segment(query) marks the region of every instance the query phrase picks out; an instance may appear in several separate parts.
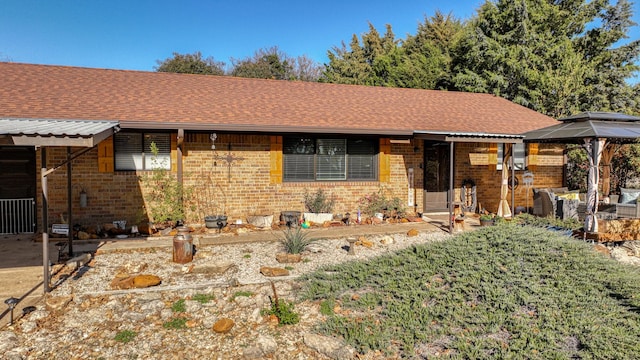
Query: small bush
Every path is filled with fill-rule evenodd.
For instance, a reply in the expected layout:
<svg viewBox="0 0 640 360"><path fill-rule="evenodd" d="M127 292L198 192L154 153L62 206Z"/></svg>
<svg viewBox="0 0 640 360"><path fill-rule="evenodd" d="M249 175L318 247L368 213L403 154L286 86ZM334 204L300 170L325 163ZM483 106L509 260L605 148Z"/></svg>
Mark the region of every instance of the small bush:
<svg viewBox="0 0 640 360"><path fill-rule="evenodd" d="M300 319L299 315L294 310L294 304L292 303L281 300L277 301L272 301L270 310L266 313L269 315L274 315L278 318L279 324L284 325L293 325L298 323Z"/></svg>
<svg viewBox="0 0 640 360"><path fill-rule="evenodd" d="M332 213L333 209L335 205L335 199L327 197L323 189L319 188L315 193L311 194L306 189L304 196L304 203L307 210L312 213Z"/></svg>
<svg viewBox="0 0 640 360"><path fill-rule="evenodd" d="M359 199L359 204L360 208L364 213L369 215L373 215L377 213L384 213L390 211L395 211L399 215L405 212L403 202L400 198L396 197L389 199L385 196L381 188L377 193L373 193L365 196Z"/></svg>
<svg viewBox="0 0 640 360"><path fill-rule="evenodd" d="M178 312L176 313L185 312L186 310L185 299L180 299L172 304L171 308L173 312Z"/></svg>
<svg viewBox="0 0 640 360"><path fill-rule="evenodd" d="M137 335L138 334L134 331L130 330L124 330L119 332L115 335L114 340L123 343L127 343L133 340Z"/></svg>
<svg viewBox="0 0 640 360"><path fill-rule="evenodd" d="M280 240L284 247L286 252L290 254L299 254L305 250L307 246L317 240L315 239L309 238L307 233L303 232L302 227L298 227L294 229L289 228L283 232L283 236Z"/></svg>

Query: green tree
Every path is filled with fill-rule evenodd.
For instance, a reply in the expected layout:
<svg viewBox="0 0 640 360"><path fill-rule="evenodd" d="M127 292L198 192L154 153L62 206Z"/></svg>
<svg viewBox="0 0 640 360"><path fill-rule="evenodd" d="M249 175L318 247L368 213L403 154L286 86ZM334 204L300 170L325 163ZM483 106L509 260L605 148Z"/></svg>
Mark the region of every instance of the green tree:
<svg viewBox="0 0 640 360"><path fill-rule="evenodd" d="M154 69L159 72L168 72L193 74L214 75L224 75L224 71L225 63L216 61L211 57L203 58L201 52L196 52L192 54L181 54L174 52L172 57L170 57L164 60L157 60L157 65Z"/></svg>
<svg viewBox="0 0 640 360"><path fill-rule="evenodd" d="M283 80L317 81L321 74L320 65L305 55L293 58L282 51L276 46L266 49L261 49L255 52L253 56L242 59L232 59L232 69L229 73L233 76L241 77Z"/></svg>
<svg viewBox="0 0 640 360"><path fill-rule="evenodd" d="M415 36L410 35L403 41L395 38L391 25L386 25L385 32L382 36L373 25L369 22L369 31L362 35L360 40L354 33L349 46L342 42L342 47L335 47L328 52L329 63L325 67L321 81L335 83L429 89L440 88L448 88L450 59L449 50L458 33L462 27L461 22L448 14L448 17L438 11L435 17L425 19L425 23L419 25L418 32Z"/></svg>
<svg viewBox="0 0 640 360"><path fill-rule="evenodd" d="M605 0L589 1L577 0L498 0L485 2L478 14L468 25L461 40L455 47L453 85L456 90L492 93L554 117L570 115L578 111L595 110L626 111L635 104L633 88L625 82L638 70L636 63L640 49L640 40L616 47L626 37L629 27L633 25L631 20L632 11L628 1L620 0L613 5Z"/></svg>

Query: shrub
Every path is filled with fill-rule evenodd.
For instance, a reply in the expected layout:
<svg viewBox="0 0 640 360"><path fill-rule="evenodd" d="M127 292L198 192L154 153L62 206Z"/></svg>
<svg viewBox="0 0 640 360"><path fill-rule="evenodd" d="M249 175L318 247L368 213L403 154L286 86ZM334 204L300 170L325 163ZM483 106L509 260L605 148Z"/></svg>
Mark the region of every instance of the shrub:
<svg viewBox="0 0 640 360"><path fill-rule="evenodd" d="M268 315L273 315L277 317L280 325L290 325L297 324L300 319L299 315L294 310L294 304L289 302L284 301L279 299L276 291L275 284L271 281L271 285L274 296L271 299L271 308L267 312Z"/></svg>
<svg viewBox="0 0 640 360"><path fill-rule="evenodd" d="M185 218L185 211L183 205L182 199L190 196L190 190L182 185L171 171L165 168L163 163L158 160L158 147L153 141L150 146L150 150L152 154L152 171L141 176L140 180L144 185L147 190L146 195L144 195L147 206L147 210L150 220L156 223L174 223Z"/></svg>
<svg viewBox="0 0 640 360"><path fill-rule="evenodd" d="M302 227L298 227L294 229L289 228L283 232L283 236L280 240L284 247L286 252L290 254L299 254L305 250L307 246L317 240L315 239L309 238L307 233L303 232Z"/></svg>
<svg viewBox="0 0 640 360"><path fill-rule="evenodd" d="M384 213L388 211L395 210L399 214L404 213L404 207L403 202L400 198L396 197L389 199L383 193L381 188L377 193L373 193L360 198L358 202L361 210L366 214L373 215L377 213Z"/></svg>
<svg viewBox="0 0 640 360"><path fill-rule="evenodd" d="M324 190L320 188L316 192L312 194L305 190L304 197L304 203L305 207L309 212L314 213L332 213L333 209L335 205L335 201L332 197L330 198L325 194Z"/></svg>

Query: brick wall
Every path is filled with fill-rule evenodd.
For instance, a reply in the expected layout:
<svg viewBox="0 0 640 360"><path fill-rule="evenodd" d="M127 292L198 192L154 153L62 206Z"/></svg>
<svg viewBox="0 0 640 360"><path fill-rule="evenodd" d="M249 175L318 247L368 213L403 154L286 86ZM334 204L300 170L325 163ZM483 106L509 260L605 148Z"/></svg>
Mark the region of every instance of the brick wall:
<svg viewBox="0 0 640 360"><path fill-rule="evenodd" d="M246 222L246 216L257 214L272 214L278 217L281 211L304 211L303 196L305 191L314 192L321 187L336 200L335 214L357 213L359 199L367 194L383 191L387 197L399 197L407 204L409 191L407 181L408 167L415 167L414 183L421 188L422 176L417 166L421 160L421 152L414 152L413 144L391 144L391 180L383 183L376 182L270 183L270 137L265 135L238 135L218 134L215 152L211 148L209 134L192 134L186 134L183 157L185 186L193 188L193 197L186 199L188 210L188 222L193 223L201 222L204 216L222 212L226 213L231 221L238 219ZM138 178L146 172L117 171L104 173L98 172L98 153L96 148L72 161L73 171L72 204L73 222L88 226L124 219L130 224L146 221L144 209L144 195L148 192ZM55 223L68 218L66 196L67 178L66 165L48 175L49 199L49 223ZM49 168L66 160L66 148L47 148L47 164ZM422 208L421 189L417 188L416 193L417 207L407 208L411 211ZM88 194L87 207L81 208L79 198L82 189ZM37 158L37 168L41 168L39 152ZM38 215L41 220L41 204L38 205ZM37 192L41 194L40 181Z"/></svg>
<svg viewBox="0 0 640 360"><path fill-rule="evenodd" d="M202 222L203 216L223 212L228 215L230 222L240 218L244 223L247 215L272 214L278 217L281 211L304 211L303 198L305 191L314 192L320 187L336 199L335 214L357 213L359 199L365 195L383 191L387 197L398 197L407 205L411 191L414 197L415 206L406 209L421 212L423 208L422 184L423 175L421 167L423 149L420 140L406 144L391 144L391 174L389 182L376 182L272 183L270 179L270 137L266 135L248 135L218 134L215 152L211 148L209 134L186 133L183 160L184 168L184 185L193 189L193 195L186 201L189 209L187 222L192 223ZM93 149L73 161L72 211L74 215L73 222L88 226L124 219L130 224L146 221L143 200L147 191L138 178L146 172L98 172L98 150ZM456 147L455 168L455 187L460 187L463 179L472 178L477 184L478 202L490 211L496 211L499 198L500 172L490 169L482 159L487 159L488 144L472 143L457 143ZM541 145L535 173L535 187L558 186L562 184L562 149ZM48 175L50 223L59 222L61 217L67 218L66 181L66 165ZM66 161L66 148L49 148L47 162L48 168ZM525 206L525 196L529 196L529 206L533 206L531 195L525 194L524 185L516 188L516 206ZM87 207L81 208L79 198L83 188L88 196ZM410 190L408 182L409 167L414 169L414 186ZM516 174L521 181L523 171L517 171ZM40 170L40 153L36 158ZM38 181L38 195L42 191Z"/></svg>
<svg viewBox="0 0 640 360"><path fill-rule="evenodd" d="M455 148L455 187L461 187L463 179L470 179L475 180L478 204L488 211L493 213L497 211L500 198L500 188L502 172L489 164L490 145L486 143L456 143ZM534 177L533 187L561 187L563 182L563 147L556 145L540 144L537 157L537 166L530 166L527 170L514 171L520 185L515 188L515 206L527 206L527 199L529 207L533 207L532 192L527 190L523 183L522 178L523 173L527 171L533 173ZM511 204L511 190L507 198Z"/></svg>

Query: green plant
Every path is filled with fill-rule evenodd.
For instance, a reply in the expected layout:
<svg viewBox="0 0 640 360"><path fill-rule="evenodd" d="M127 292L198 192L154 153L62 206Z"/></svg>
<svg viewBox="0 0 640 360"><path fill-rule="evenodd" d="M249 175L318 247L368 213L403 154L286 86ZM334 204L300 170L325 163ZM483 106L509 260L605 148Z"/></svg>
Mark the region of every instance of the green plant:
<svg viewBox="0 0 640 360"><path fill-rule="evenodd" d="M271 299L271 306L267 313L269 315L273 315L277 317L280 325L293 325L298 323L300 319L299 315L294 310L294 303L279 300L274 283L271 281L272 290L274 295Z"/></svg>
<svg viewBox="0 0 640 360"><path fill-rule="evenodd" d="M335 205L335 199L328 197L327 196L322 188L319 188L316 192L312 194L305 190L304 197L304 203L305 207L309 212L314 213L331 213Z"/></svg>
<svg viewBox="0 0 640 360"><path fill-rule="evenodd" d="M288 270L290 271L295 269L293 268L295 267L288 265L284 267L287 271Z"/></svg>
<svg viewBox="0 0 640 360"><path fill-rule="evenodd" d="M180 299L172 304L171 308L173 312L178 312L176 313L185 312L186 310L185 299Z"/></svg>
<svg viewBox="0 0 640 360"><path fill-rule="evenodd" d="M163 327L167 329L185 329L186 327L186 322L189 321L185 318L177 317L179 318L174 318L164 323L163 322Z"/></svg>
<svg viewBox="0 0 640 360"><path fill-rule="evenodd" d="M245 254L244 253L243 258L247 259L251 258L251 255L249 254Z"/></svg>
<svg viewBox="0 0 640 360"><path fill-rule="evenodd" d="M238 297L250 297L254 295L254 293L249 291L236 291L232 296L229 301L232 302Z"/></svg>
<svg viewBox="0 0 640 360"><path fill-rule="evenodd" d="M490 221L494 220L494 216L491 214L482 214L479 218L480 221Z"/></svg>
<svg viewBox="0 0 640 360"><path fill-rule="evenodd" d="M195 294L192 298L192 300L196 301L202 304L208 303L210 301L216 298L215 297L213 294Z"/></svg>
<svg viewBox="0 0 640 360"><path fill-rule="evenodd" d="M308 237L308 233L304 232L301 227L296 227L295 229L289 228L283 231L283 235L280 240L284 247L286 252L292 254L299 254L305 250L307 246L317 240Z"/></svg>
<svg viewBox="0 0 640 360"><path fill-rule="evenodd" d="M320 302L320 308L319 312L323 315L328 316L334 315L335 301L332 297L327 299Z"/></svg>
<svg viewBox="0 0 640 360"><path fill-rule="evenodd" d="M386 213L394 211L399 215L405 212L403 202L400 198L396 197L390 199L386 197L382 188L377 191L379 192L369 194L364 196L358 200L359 206L363 213L370 215L373 215L377 213Z"/></svg>
<svg viewBox="0 0 640 360"><path fill-rule="evenodd" d="M183 186L178 180L176 175L166 168L165 159L160 160L158 156L159 150L155 142L150 143L150 150L152 154L152 170L139 177L146 191L144 195L149 220L157 224L168 223L174 223L185 218L185 213L183 203L183 199L190 196L191 192L189 188Z"/></svg>
<svg viewBox="0 0 640 360"><path fill-rule="evenodd" d="M635 358L640 348L640 316L637 311L640 306L638 272L636 268L625 266L594 252L592 245L537 227L525 225L513 220L502 225L464 233L446 241L419 245L363 262L352 262L328 266L302 278L301 298L326 302L341 298L341 306L350 310L327 317L318 329L321 333L342 338L360 353L371 351L389 352L396 358L427 358L424 343L451 352L447 358L534 358L538 359L557 358ZM614 336L616 340L615 347L607 340Z"/></svg>
<svg viewBox="0 0 640 360"><path fill-rule="evenodd" d="M134 331L130 330L124 330L119 332L115 335L114 340L123 343L127 343L133 340L137 335L138 334Z"/></svg>

